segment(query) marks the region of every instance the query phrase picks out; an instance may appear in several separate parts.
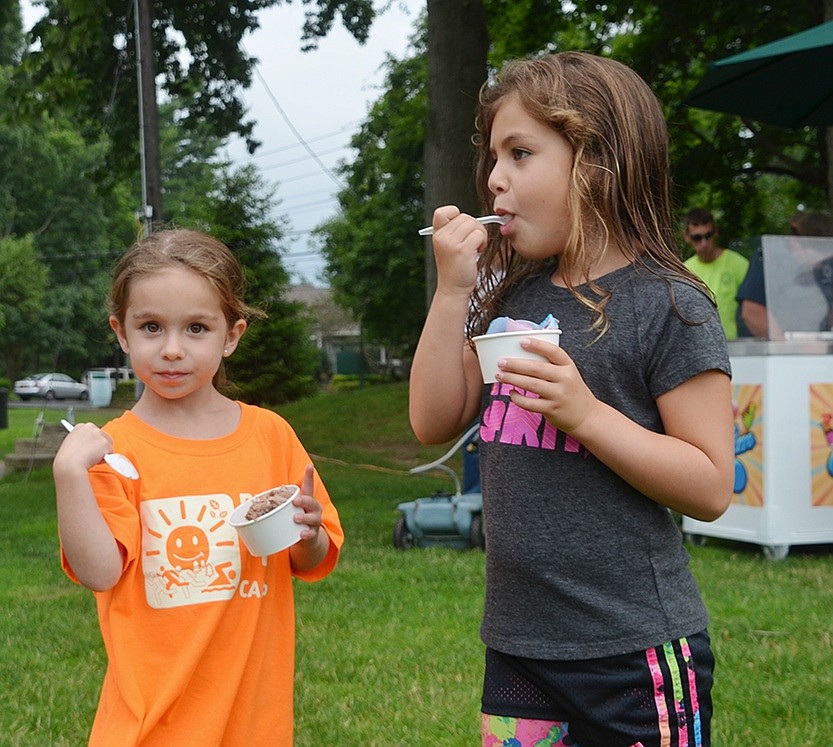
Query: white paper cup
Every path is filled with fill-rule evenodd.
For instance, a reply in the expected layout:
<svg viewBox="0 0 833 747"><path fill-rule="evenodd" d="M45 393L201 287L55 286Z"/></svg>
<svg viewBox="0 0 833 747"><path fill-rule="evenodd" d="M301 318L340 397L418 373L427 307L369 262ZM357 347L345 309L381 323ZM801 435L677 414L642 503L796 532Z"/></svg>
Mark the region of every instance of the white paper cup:
<svg viewBox="0 0 833 747"><path fill-rule="evenodd" d="M295 490L285 502L269 512L253 520L246 520L246 514L253 500L273 490L265 491L244 502L233 511L229 519L229 524L237 530L239 536L252 555L260 557L266 556L286 549L300 540L300 535L306 525L294 523L295 514L303 513L303 509L293 505L292 501L301 492L297 485L289 485Z"/></svg>
<svg viewBox="0 0 833 747"><path fill-rule="evenodd" d="M502 358L519 358L531 360L548 360L536 353L528 351L521 347L520 340L526 337L536 337L559 346L560 329L534 329L497 333L476 336L472 338L476 347L484 383L491 383L495 381L495 373L499 370L498 363Z"/></svg>

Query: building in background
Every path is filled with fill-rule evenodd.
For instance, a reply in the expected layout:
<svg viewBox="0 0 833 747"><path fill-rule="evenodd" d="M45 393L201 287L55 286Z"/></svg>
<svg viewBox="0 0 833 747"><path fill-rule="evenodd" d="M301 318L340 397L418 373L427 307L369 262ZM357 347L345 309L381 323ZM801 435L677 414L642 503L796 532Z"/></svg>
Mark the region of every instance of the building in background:
<svg viewBox="0 0 833 747"><path fill-rule="evenodd" d="M389 359L384 346L366 345L362 337L361 326L349 311L339 306L334 302L331 289L305 284L288 286L286 293L287 300L301 303L308 308L312 322L313 338L326 363L326 371L331 374L355 375L369 373L401 376L401 362L396 359Z"/></svg>

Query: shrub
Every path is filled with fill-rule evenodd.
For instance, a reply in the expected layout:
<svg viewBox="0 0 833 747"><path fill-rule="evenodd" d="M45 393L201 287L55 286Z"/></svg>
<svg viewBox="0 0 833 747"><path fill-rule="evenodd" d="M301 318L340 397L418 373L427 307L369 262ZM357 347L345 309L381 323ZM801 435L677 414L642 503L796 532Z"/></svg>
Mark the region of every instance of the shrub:
<svg viewBox="0 0 833 747"><path fill-rule="evenodd" d="M113 400L127 402L131 403L136 401L136 383L133 381L121 381L117 383L116 389L113 395Z"/></svg>

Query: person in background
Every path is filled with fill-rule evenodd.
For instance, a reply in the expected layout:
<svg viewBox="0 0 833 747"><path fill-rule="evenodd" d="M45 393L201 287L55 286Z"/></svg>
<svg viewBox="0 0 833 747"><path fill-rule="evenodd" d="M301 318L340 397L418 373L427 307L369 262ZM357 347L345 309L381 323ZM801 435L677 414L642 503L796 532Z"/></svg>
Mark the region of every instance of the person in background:
<svg viewBox="0 0 833 747"><path fill-rule="evenodd" d="M798 227L800 219L805 215L805 210L797 210L793 215L790 221L790 235L797 235L798 231Z"/></svg>
<svg viewBox="0 0 833 747"><path fill-rule="evenodd" d="M223 392L223 361L234 353L251 318L263 313L243 302L244 274L235 256L222 242L198 231L178 229L155 232L132 246L117 264L110 296L110 325L145 389L135 406L100 429L91 423L78 424L65 439L53 462L62 566L71 579L94 591L108 664L89 743L93 745L292 745L295 635L293 579L316 582L335 568L344 536L336 509L295 432L278 413L228 398ZM261 558L250 554L227 519L235 508L253 495L286 484L300 485L295 522L304 526L300 540L286 550ZM140 477L134 481L121 476L100 461L115 448L135 463Z"/></svg>
<svg viewBox="0 0 833 747"><path fill-rule="evenodd" d="M684 240L693 250L694 254L685 261L685 265L696 275L703 280L715 297L722 325L728 340L737 339L737 291L747 273L749 261L738 252L720 247L717 240L719 235L712 212L703 208L695 208L686 214Z"/></svg>
<svg viewBox="0 0 833 747"><path fill-rule="evenodd" d="M760 246L752 256L747 273L737 292L738 312L738 328L740 336L750 336L763 339L770 339L770 322L766 304L766 293L762 247ZM816 211L798 211L790 221L790 235L807 236L833 236L833 218L824 213ZM773 330L773 339L780 339L780 331Z"/></svg>
<svg viewBox="0 0 833 747"><path fill-rule="evenodd" d="M830 237L833 236L833 218L825 213L814 211L808 211L801 216L796 222L792 234L802 236Z"/></svg>

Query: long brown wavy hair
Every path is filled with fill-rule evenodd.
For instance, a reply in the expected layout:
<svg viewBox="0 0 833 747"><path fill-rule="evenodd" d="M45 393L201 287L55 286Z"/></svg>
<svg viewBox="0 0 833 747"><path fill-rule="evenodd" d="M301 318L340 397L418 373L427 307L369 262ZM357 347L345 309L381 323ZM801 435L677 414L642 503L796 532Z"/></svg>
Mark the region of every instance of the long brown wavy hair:
<svg viewBox="0 0 833 747"><path fill-rule="evenodd" d="M494 197L488 189L488 179L495 163L490 144L494 116L508 94L515 94L528 114L564 136L574 150L568 204L572 223L564 252L557 258L565 283L576 299L595 311L593 328L603 335L609 325L604 309L611 296L590 280L591 263L599 257L591 254L589 246L618 246L631 260L668 279L679 278L711 295L701 281L688 271L679 256L672 219L668 134L663 112L654 94L640 76L618 61L582 52L564 52L537 58L511 61L481 89L474 141L478 149L476 181L484 212L492 212ZM484 332L509 288L554 259L546 262L526 260L513 250L510 243L490 227L490 238L481 258L482 273L475 291L467 328L469 336ZM588 291L582 292L570 281L574 274L585 279Z"/></svg>

